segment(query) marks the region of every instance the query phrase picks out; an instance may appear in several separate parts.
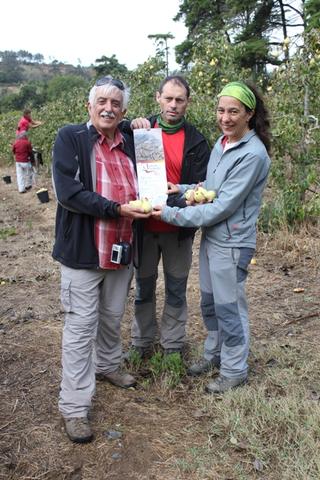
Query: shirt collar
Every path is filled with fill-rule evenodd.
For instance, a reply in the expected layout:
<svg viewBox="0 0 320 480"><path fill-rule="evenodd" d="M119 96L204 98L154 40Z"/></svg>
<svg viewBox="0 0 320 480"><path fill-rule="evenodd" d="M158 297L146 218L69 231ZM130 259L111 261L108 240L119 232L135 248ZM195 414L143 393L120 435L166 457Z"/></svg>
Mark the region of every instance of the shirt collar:
<svg viewBox="0 0 320 480"><path fill-rule="evenodd" d="M123 138L121 133L119 129L117 127L114 137L113 142L110 147L110 149L118 147L123 145ZM99 139L98 140L101 145L104 141L105 141L107 137L104 135L100 133Z"/></svg>

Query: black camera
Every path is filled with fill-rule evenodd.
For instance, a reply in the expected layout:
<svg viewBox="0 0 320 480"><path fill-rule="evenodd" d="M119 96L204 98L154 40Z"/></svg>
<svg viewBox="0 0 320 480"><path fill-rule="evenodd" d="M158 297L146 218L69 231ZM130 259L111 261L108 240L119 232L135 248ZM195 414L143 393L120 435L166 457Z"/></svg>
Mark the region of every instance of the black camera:
<svg viewBox="0 0 320 480"><path fill-rule="evenodd" d="M111 258L111 262L114 263L123 265L127 265L131 263L132 253L132 247L130 243L126 242L120 242L112 245Z"/></svg>

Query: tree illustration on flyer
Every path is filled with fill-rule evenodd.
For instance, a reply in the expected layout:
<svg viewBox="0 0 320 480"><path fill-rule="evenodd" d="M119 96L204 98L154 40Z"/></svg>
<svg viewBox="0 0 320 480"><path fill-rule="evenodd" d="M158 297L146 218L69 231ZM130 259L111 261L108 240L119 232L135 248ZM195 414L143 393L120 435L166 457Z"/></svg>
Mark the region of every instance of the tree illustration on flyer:
<svg viewBox="0 0 320 480"><path fill-rule="evenodd" d="M145 129L134 129L134 138L136 159L139 191L139 198L148 198L153 206L166 203L167 197L167 184L165 160L162 138L162 130L158 128L154 128L149 130Z"/></svg>

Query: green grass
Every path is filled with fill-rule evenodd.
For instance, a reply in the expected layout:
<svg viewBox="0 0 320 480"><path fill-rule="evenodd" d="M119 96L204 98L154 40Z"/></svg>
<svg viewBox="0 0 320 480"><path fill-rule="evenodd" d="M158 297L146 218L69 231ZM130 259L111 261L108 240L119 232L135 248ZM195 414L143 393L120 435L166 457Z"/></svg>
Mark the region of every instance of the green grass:
<svg viewBox="0 0 320 480"><path fill-rule="evenodd" d="M148 377L148 378L144 380L144 386L147 387L152 386L151 379L162 385L162 387L172 389L180 383L183 376L185 375L186 371L183 361L179 353L173 353L169 355L165 355L160 351L155 352L149 359L142 359L138 352L132 350L130 353L128 362L130 369L135 375L142 367Z"/></svg>
<svg viewBox="0 0 320 480"><path fill-rule="evenodd" d="M202 436L205 440L192 449L189 448L183 458L175 458L175 465L182 478L187 474L194 479L231 479L310 480L320 479L320 381L318 371L320 360L320 353L300 344L290 343L281 346L275 342L262 350L254 353L255 363L263 366L257 374L251 372L249 385L227 393L219 397L203 394L203 379L196 380L197 395L194 402L194 410L200 410L207 419ZM188 434L194 435L198 440L202 429L196 425L191 425ZM275 360L270 368L267 362L271 358Z"/></svg>
<svg viewBox="0 0 320 480"><path fill-rule="evenodd" d="M8 228L4 228L0 229L0 239L5 240L10 236L13 236L17 234L16 229L13 227L6 227Z"/></svg>
<svg viewBox="0 0 320 480"><path fill-rule="evenodd" d="M173 353L169 355L164 355L160 352L156 352L149 360L149 366L151 373L156 380L160 379L163 385L169 388L173 388L177 386L180 382L182 378L185 373L185 367L182 359L179 353Z"/></svg>

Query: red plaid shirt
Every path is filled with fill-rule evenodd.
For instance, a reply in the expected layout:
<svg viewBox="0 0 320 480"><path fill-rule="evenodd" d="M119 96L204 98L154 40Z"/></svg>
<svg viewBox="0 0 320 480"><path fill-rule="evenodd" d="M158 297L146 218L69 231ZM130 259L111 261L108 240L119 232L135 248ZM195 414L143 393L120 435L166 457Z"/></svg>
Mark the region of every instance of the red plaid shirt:
<svg viewBox="0 0 320 480"><path fill-rule="evenodd" d="M110 147L102 134L94 146L96 159L96 192L104 197L119 203L123 204L137 198L138 186L133 164L121 149L122 141L122 137L119 131L116 131L113 143ZM112 245L121 241L132 242L132 219L121 217L118 218L105 220L99 219L95 219L95 241L99 256L99 267L105 269L111 269L116 270L123 266L110 262L111 256Z"/></svg>

